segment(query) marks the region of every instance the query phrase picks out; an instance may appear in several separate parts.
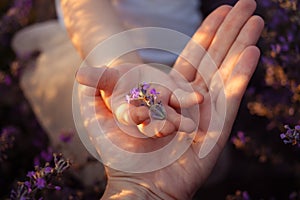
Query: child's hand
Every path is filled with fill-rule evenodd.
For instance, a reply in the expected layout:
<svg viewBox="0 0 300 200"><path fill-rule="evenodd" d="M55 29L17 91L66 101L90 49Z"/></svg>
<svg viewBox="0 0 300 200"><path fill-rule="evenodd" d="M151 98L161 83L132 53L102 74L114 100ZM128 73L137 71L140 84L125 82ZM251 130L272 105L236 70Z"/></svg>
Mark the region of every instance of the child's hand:
<svg viewBox="0 0 300 200"><path fill-rule="evenodd" d="M176 131L180 131L190 133L196 129L196 124L191 118L191 116L183 116L175 111L184 112L183 109L196 106L203 101L203 96L198 92L194 92L192 88L186 80L181 76L177 75L176 81L175 78L157 69L145 64L139 66L135 64L123 64L113 68L103 67L98 68L92 67L82 67L77 73L77 80L82 84L96 88L101 91L103 99L108 107L114 115L116 120L116 126L126 130L132 134L138 130L149 137L160 137L169 135ZM147 90L150 95L150 90L155 91L155 102L151 103L149 100L147 107L147 100L134 101L132 98L131 101L126 100L131 91L135 88L139 90L138 86L144 83L149 84ZM175 82L180 82L185 89L181 89ZM149 104L160 105L157 110ZM160 117L156 116L155 113L159 115L165 115ZM142 103L146 106L141 106Z"/></svg>

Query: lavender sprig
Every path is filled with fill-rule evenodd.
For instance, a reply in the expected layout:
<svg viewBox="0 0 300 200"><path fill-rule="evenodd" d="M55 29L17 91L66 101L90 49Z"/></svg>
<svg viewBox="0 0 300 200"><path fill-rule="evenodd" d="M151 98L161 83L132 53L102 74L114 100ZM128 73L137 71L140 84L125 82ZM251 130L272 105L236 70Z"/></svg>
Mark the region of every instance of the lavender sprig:
<svg viewBox="0 0 300 200"><path fill-rule="evenodd" d="M281 134L280 135L281 138L285 144L290 144L294 145L298 144L299 147L300 145L300 125L297 125L293 128L291 128L287 125L284 126L284 127L286 130L286 132Z"/></svg>
<svg viewBox="0 0 300 200"><path fill-rule="evenodd" d="M62 173L70 167L70 163L69 160L64 159L62 155L63 154L53 154L54 160L54 166L51 167L49 163L46 163L44 167L35 166L35 171L29 171L27 174L27 178L28 176L29 180L22 182L18 182L18 184L16 190L12 190L10 195L10 199L13 200L37 199L37 194L39 190L40 191L47 189L61 190L61 187L52 183L54 179L61 175ZM38 198L38 199L42 199L43 198Z"/></svg>
<svg viewBox="0 0 300 200"><path fill-rule="evenodd" d="M155 88L150 88L150 84L144 82L139 84L137 88L133 88L126 97L126 101L129 103L133 102L131 101L136 101L141 106L147 106L149 109L151 114L151 118L159 120L164 120L166 117L166 112L161 102L157 100L159 92L157 92Z"/></svg>

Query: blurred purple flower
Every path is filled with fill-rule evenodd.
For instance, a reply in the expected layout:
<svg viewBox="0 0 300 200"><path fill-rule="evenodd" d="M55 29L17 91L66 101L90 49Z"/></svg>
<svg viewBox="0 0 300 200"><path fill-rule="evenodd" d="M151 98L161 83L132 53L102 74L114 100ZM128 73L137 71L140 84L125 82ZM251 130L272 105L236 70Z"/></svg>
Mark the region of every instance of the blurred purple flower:
<svg viewBox="0 0 300 200"><path fill-rule="evenodd" d="M130 93L131 97L131 99L138 99L139 98L140 90L137 88L133 88Z"/></svg>
<svg viewBox="0 0 300 200"><path fill-rule="evenodd" d="M24 184L26 187L27 185L28 193L30 193L32 191L31 186L32 186L30 182L29 181L25 181Z"/></svg>
<svg viewBox="0 0 300 200"><path fill-rule="evenodd" d="M250 200L250 197L247 191L243 191L242 194L242 196L243 200Z"/></svg>
<svg viewBox="0 0 300 200"><path fill-rule="evenodd" d="M53 153L51 148L48 148L46 152L44 149L41 153L41 158L45 160L43 161L50 162L51 161L53 157Z"/></svg>
<svg viewBox="0 0 300 200"><path fill-rule="evenodd" d="M42 163L49 162L53 159L53 151L51 147L48 147L47 150L42 150L39 155L37 155L34 159L34 165L37 166L41 165Z"/></svg>
<svg viewBox="0 0 300 200"><path fill-rule="evenodd" d="M57 185L52 183L59 176L66 170L70 167L70 162L63 157L62 154L54 154L54 167L50 166L50 163L46 163L44 167L36 166L35 167L35 171L29 171L27 174L28 180L24 182L18 182L18 186L16 190L12 190L11 193L10 198L13 200L18 199L37 199L37 191L40 190L52 189L58 190L56 191L61 190L61 187ZM40 200L43 197L39 197Z"/></svg>
<svg viewBox="0 0 300 200"><path fill-rule="evenodd" d="M52 171L52 167L45 167L44 170L45 173L47 174L51 172Z"/></svg>
<svg viewBox="0 0 300 200"><path fill-rule="evenodd" d="M61 188L60 186L55 186L54 189L58 191L62 189Z"/></svg>
<svg viewBox="0 0 300 200"><path fill-rule="evenodd" d="M294 129L289 127L290 126L286 125L284 127L286 130L286 132L280 134L280 138L282 139L285 144L290 144L294 145L298 144L299 147L300 145L300 126L298 125L295 126Z"/></svg>
<svg viewBox="0 0 300 200"><path fill-rule="evenodd" d="M35 172L33 171L29 171L26 176L30 178L34 178Z"/></svg>
<svg viewBox="0 0 300 200"><path fill-rule="evenodd" d="M250 138L244 135L246 134L242 131L238 131L235 137L234 135L231 139L231 143L232 142L238 150L239 149L245 148L246 144L249 142Z"/></svg>
<svg viewBox="0 0 300 200"><path fill-rule="evenodd" d="M14 0L13 4L3 16L0 20L0 25L1 29L0 30L0 38L2 39L4 34L8 33L9 32L15 31L22 26L26 25L28 23L27 19L29 14L32 7L32 0ZM5 42L5 39L0 42Z"/></svg>
<svg viewBox="0 0 300 200"><path fill-rule="evenodd" d="M142 90L146 91L150 88L150 84L144 82L143 84L142 82Z"/></svg>
<svg viewBox="0 0 300 200"><path fill-rule="evenodd" d="M11 85L12 81L10 76L8 75L7 74L4 78L4 80L3 80L6 85Z"/></svg>
<svg viewBox="0 0 300 200"><path fill-rule="evenodd" d="M157 92L155 88L153 88L150 90L150 94L154 95L155 96L161 93Z"/></svg>
<svg viewBox="0 0 300 200"><path fill-rule="evenodd" d="M59 136L60 141L65 142L63 143L67 143L71 142L71 141L73 138L75 134L74 131L62 131Z"/></svg>
<svg viewBox="0 0 300 200"><path fill-rule="evenodd" d="M46 185L46 181L42 178L37 178L36 181L36 185L38 189L43 189Z"/></svg>

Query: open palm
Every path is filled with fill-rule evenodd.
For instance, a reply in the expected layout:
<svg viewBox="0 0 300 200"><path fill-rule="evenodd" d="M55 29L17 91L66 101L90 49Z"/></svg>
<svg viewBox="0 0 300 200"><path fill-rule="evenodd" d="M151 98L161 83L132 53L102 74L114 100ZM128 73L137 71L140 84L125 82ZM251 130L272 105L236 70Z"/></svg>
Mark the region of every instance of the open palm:
<svg viewBox="0 0 300 200"><path fill-rule="evenodd" d="M249 81L256 67L259 56L259 50L255 46L263 26L263 20L257 16L252 16L256 6L255 1L251 0L241 0L232 8L228 6L222 6L208 16L193 37L193 42L189 43L175 64L173 69L184 76L190 83L195 91L200 92L204 95L204 103L195 106L199 109L195 111L195 107L189 109L188 111L192 119L199 117L198 130L193 134L187 134L180 132L176 134L169 134L161 138L140 138L129 135L116 124L114 116L106 105L99 93L94 96L88 96L83 92L81 96L82 109L88 131L93 144L100 155L106 167L108 178L108 186L103 198L106 198L114 193L113 187L120 187L134 190L136 186L142 187L151 197L159 199L189 199L206 179L211 171L228 138L242 97ZM195 42L207 51L195 51ZM175 144L165 151L159 151L175 140ZM170 80L178 80L176 73L170 72ZM185 85L178 81L177 85L184 89ZM87 82L81 80L82 84L91 85ZM153 155L149 152L160 152ZM118 193L121 199L122 193ZM129 193L123 193L124 197Z"/></svg>

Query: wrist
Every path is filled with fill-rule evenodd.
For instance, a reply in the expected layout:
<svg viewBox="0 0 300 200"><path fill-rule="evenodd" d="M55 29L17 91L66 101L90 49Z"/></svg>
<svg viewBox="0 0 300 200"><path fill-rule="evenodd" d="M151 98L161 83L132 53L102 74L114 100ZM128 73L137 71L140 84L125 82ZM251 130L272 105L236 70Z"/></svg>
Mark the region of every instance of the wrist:
<svg viewBox="0 0 300 200"><path fill-rule="evenodd" d="M111 178L109 179L104 193L101 199L101 200L116 199L129 200L133 199L154 200L163 200L161 199L168 200L173 200L176 198L169 196L169 195L162 192L157 189L146 183L142 183L139 181L131 179L126 177L121 177L123 178Z"/></svg>

